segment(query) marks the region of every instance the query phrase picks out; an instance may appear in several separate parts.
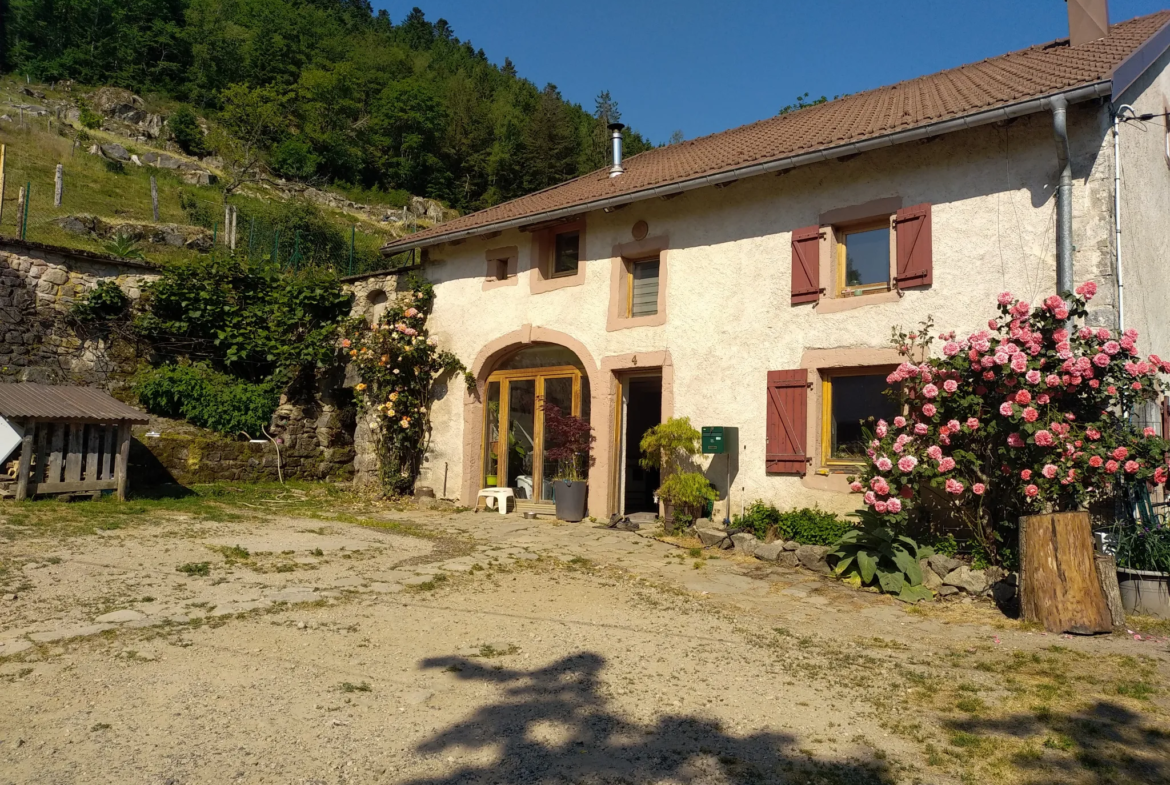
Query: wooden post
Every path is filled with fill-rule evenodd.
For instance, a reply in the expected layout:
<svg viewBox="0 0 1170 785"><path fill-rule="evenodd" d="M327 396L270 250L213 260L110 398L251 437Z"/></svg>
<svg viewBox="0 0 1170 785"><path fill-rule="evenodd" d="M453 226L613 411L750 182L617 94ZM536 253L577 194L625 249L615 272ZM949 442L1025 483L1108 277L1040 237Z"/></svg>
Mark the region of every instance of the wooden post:
<svg viewBox="0 0 1170 785"><path fill-rule="evenodd" d="M62 203L63 193L63 165L59 163L56 167L55 179L54 202L54 207L60 207Z"/></svg>
<svg viewBox="0 0 1170 785"><path fill-rule="evenodd" d="M125 501L128 481L128 463L131 431L129 423L121 423L118 428L119 444L119 451L117 455L115 474L117 485L116 494L119 501Z"/></svg>
<svg viewBox="0 0 1170 785"><path fill-rule="evenodd" d="M48 471L44 479L45 484L58 483L62 481L62 454L65 448L65 423L56 421L53 426L48 464Z"/></svg>
<svg viewBox="0 0 1170 785"><path fill-rule="evenodd" d="M99 480L99 470L98 463L100 448L100 432L102 426L95 424L88 425L88 447L85 465L85 481L92 482Z"/></svg>
<svg viewBox="0 0 1170 785"><path fill-rule="evenodd" d="M3 213L3 207L5 191L6 167L6 145L0 143L0 225L2 225Z"/></svg>
<svg viewBox="0 0 1170 785"><path fill-rule="evenodd" d="M83 433L81 424L71 421L68 425L69 431L67 449L65 457L65 482L74 483L80 482L82 474L83 462L83 453L84 447L82 437Z"/></svg>
<svg viewBox="0 0 1170 785"><path fill-rule="evenodd" d="M19 239L21 236L21 227L22 217L24 210L25 194L25 190L22 185L18 190L16 221L17 225L14 233Z"/></svg>
<svg viewBox="0 0 1170 785"><path fill-rule="evenodd" d="M229 248L233 253L236 249L238 209L234 206L230 206L229 234L228 236Z"/></svg>
<svg viewBox="0 0 1170 785"><path fill-rule="evenodd" d="M35 421L30 420L25 422L22 440L22 446L18 466L17 484L15 497L18 502L27 498L30 473L33 452L34 436L36 425Z"/></svg>
<svg viewBox="0 0 1170 785"><path fill-rule="evenodd" d="M1060 633L1090 634L1112 632L1112 619L1097 576L1089 514L1085 512L1071 512L1020 517L1020 570L1019 574L1021 613L1024 620L1041 623L1049 632Z"/></svg>
<svg viewBox="0 0 1170 785"><path fill-rule="evenodd" d="M1094 559L1102 591L1112 620L1112 624L1115 631L1120 631L1126 629L1126 618L1118 581L1115 556L1108 554L1097 554Z"/></svg>
<svg viewBox="0 0 1170 785"><path fill-rule="evenodd" d="M231 211L231 205L225 205L224 235L225 239L225 246L230 247L230 233Z"/></svg>
<svg viewBox="0 0 1170 785"><path fill-rule="evenodd" d="M152 209L153 221L156 223L160 222L160 218L158 200L158 190L156 177L152 175L150 179Z"/></svg>

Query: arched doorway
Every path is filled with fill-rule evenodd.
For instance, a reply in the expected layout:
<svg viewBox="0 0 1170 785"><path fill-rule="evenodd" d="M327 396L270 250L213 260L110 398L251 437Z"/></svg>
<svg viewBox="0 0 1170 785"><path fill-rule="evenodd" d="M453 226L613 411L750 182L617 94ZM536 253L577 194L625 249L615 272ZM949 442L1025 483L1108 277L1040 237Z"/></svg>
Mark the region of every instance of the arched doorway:
<svg viewBox="0 0 1170 785"><path fill-rule="evenodd" d="M511 487L519 503L552 504L555 500L553 485L557 462L546 459L543 404L549 404L588 421L591 413L591 395L588 373L575 353L560 345L549 343L531 343L501 359L487 379L484 391L481 487Z"/></svg>

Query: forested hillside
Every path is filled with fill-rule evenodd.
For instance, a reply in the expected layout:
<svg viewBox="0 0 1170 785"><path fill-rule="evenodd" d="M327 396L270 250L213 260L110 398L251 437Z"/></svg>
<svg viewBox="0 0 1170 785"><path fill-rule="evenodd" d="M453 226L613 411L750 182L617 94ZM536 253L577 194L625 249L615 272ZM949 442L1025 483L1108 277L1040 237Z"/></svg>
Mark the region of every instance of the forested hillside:
<svg viewBox="0 0 1170 785"><path fill-rule="evenodd" d="M378 192L404 191L441 200L460 210L477 209L561 182L605 165L608 149L605 124L618 118L615 102L602 92L592 112L564 100L551 83L542 89L518 75L509 59L496 66L468 40L459 40L445 20L429 21L418 7L397 23L384 10L375 14L367 0L0 0L0 67L42 83L69 79L85 85L112 85L188 103L213 121L209 134L189 133L187 143L227 157L252 156L274 173L293 179L359 191L375 202ZM626 150L632 155L651 146L638 133L627 131Z"/></svg>

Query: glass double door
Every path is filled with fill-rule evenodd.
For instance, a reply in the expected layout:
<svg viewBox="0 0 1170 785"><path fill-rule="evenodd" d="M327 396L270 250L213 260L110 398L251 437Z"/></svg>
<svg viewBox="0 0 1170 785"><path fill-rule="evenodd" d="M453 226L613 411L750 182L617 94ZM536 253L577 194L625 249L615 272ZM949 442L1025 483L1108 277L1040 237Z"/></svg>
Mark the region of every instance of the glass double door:
<svg viewBox="0 0 1170 785"><path fill-rule="evenodd" d="M518 500L549 502L555 501L553 485L557 470L557 461L545 459L544 405L556 405L563 413L581 416L581 373L575 367L519 371L503 371L489 376L485 406L484 443L485 447L483 487L511 487Z"/></svg>

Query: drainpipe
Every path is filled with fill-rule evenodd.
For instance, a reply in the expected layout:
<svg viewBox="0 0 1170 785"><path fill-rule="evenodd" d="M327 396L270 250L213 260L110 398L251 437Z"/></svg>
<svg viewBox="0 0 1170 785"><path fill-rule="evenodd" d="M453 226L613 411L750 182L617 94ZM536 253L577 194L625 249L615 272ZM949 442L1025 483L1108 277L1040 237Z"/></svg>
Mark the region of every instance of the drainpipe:
<svg viewBox="0 0 1170 785"><path fill-rule="evenodd" d="M1114 198L1115 272L1117 291L1117 318L1119 333L1125 330L1123 301L1124 288L1122 267L1121 224L1121 198L1120 191L1121 183L1119 129L1123 114L1128 110L1132 115L1136 112L1131 105L1121 105L1116 110L1113 117L1114 167Z"/></svg>
<svg viewBox="0 0 1170 785"><path fill-rule="evenodd" d="M1072 290L1073 268L1072 249L1072 216L1071 207L1072 185L1071 159L1067 123L1067 100L1061 95L1055 95L1050 100L1053 116L1053 127L1058 159L1061 169L1056 196L1057 283L1057 293L1061 295Z"/></svg>

